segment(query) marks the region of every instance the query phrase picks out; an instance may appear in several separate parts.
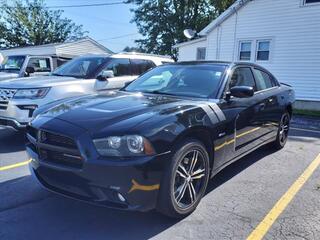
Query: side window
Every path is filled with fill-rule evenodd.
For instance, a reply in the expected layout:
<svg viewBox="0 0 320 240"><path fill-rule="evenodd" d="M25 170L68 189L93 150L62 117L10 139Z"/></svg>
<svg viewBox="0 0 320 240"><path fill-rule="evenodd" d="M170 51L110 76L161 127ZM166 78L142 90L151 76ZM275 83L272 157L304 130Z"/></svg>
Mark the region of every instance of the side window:
<svg viewBox="0 0 320 240"><path fill-rule="evenodd" d="M196 60L205 60L206 56L206 48L204 47L200 47L198 48L197 49Z"/></svg>
<svg viewBox="0 0 320 240"><path fill-rule="evenodd" d="M48 58L30 58L28 63L28 67L33 67L35 70L35 72L51 72L50 59Z"/></svg>
<svg viewBox="0 0 320 240"><path fill-rule="evenodd" d="M236 69L235 69L231 77L229 85L229 89L235 86L246 86L253 87L255 90L255 81L252 73L251 68L247 67L241 67Z"/></svg>
<svg viewBox="0 0 320 240"><path fill-rule="evenodd" d="M140 75L145 72L152 68L154 68L156 65L151 60L135 59L131 59L132 67L133 71L133 75Z"/></svg>
<svg viewBox="0 0 320 240"><path fill-rule="evenodd" d="M276 84L271 76L267 73L258 69L254 69L255 79L256 77L257 89L258 91L270 88L276 86Z"/></svg>
<svg viewBox="0 0 320 240"><path fill-rule="evenodd" d="M257 45L256 60L259 61L268 61L270 56L270 41L257 41Z"/></svg>
<svg viewBox="0 0 320 240"><path fill-rule="evenodd" d="M116 58L111 60L104 70L112 70L114 74L115 77L126 76L131 75L130 63L129 59L121 59L123 58L116 59Z"/></svg>
<svg viewBox="0 0 320 240"><path fill-rule="evenodd" d="M250 61L251 59L251 52L252 42L250 41L240 41L239 52L239 60L242 61Z"/></svg>

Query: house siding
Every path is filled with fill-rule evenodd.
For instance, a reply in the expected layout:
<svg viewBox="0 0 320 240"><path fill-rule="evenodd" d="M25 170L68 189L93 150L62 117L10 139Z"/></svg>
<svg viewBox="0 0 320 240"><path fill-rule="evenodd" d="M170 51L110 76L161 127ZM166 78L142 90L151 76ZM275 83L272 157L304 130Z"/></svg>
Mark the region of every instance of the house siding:
<svg viewBox="0 0 320 240"><path fill-rule="evenodd" d="M255 62L267 68L277 77L280 82L284 82L293 86L296 91L296 99L303 100L320 101L320 5L315 5L303 6L303 0L254 0L249 2L226 20L207 35L207 60L219 60L238 61L239 40L252 40L252 57L251 61ZM260 39L266 39L271 40L270 55L270 60L266 62L260 61L255 61L255 55L256 41Z"/></svg>
<svg viewBox="0 0 320 240"><path fill-rule="evenodd" d="M197 54L197 48L203 47L207 47L207 42L205 39L199 42L190 43L190 44L182 46L179 47L179 54L178 59L180 60L187 61L196 60ZM206 57L207 59L207 56Z"/></svg>
<svg viewBox="0 0 320 240"><path fill-rule="evenodd" d="M89 40L82 40L84 41L80 41L75 44L69 43L71 44L64 44L57 47L57 55L64 54L66 55L77 56L88 54L101 54L112 53L102 48L97 45Z"/></svg>

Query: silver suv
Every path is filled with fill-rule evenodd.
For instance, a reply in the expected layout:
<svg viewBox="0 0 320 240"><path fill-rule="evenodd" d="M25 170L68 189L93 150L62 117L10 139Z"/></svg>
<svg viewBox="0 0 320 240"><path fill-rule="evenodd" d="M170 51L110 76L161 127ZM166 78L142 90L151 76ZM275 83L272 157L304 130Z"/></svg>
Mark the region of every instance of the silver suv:
<svg viewBox="0 0 320 240"><path fill-rule="evenodd" d="M78 57L66 63L54 71L50 76L32 77L21 79L4 80L0 82L0 125L12 127L16 129L23 129L32 118L33 112L38 108L44 105L66 98L88 94L103 90L118 89L122 87L128 82L132 81L144 72L156 66L166 63L174 62L169 58L160 56L143 54L129 53L123 53L112 55L93 55Z"/></svg>

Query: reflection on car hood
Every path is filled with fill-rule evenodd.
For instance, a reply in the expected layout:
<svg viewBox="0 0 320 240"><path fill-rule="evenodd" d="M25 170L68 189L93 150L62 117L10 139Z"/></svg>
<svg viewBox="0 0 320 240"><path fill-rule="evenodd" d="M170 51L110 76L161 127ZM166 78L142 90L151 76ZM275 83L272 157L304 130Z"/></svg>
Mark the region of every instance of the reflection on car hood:
<svg viewBox="0 0 320 240"><path fill-rule="evenodd" d="M17 73L12 73L4 72L0 72L0 81L10 79L16 78L20 75Z"/></svg>
<svg viewBox="0 0 320 240"><path fill-rule="evenodd" d="M39 115L44 117L55 118L72 123L84 129L94 132L101 130L99 129L112 128L122 122L126 122L125 126L128 129L148 119L157 115L174 114L183 109L195 107L197 101L192 101L179 98L160 95L155 95L136 93L136 94L118 91L113 91L100 94L83 97L70 101L64 102L44 112Z"/></svg>
<svg viewBox="0 0 320 240"><path fill-rule="evenodd" d="M2 81L0 83L0 88L34 88L45 87L49 87L57 85L62 85L70 83L70 81L79 81L80 79L75 78L71 77L53 76L39 76L35 77L30 77L18 78Z"/></svg>

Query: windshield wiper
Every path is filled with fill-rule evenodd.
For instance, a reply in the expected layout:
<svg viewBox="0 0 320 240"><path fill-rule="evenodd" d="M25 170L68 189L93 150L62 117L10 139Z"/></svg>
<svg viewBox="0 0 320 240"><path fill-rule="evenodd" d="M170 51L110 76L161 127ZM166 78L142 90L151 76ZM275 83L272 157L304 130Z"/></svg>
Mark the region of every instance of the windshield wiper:
<svg viewBox="0 0 320 240"><path fill-rule="evenodd" d="M157 90L153 90L155 91L145 91L144 93L158 94L167 95L177 96L177 94L165 92Z"/></svg>

